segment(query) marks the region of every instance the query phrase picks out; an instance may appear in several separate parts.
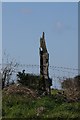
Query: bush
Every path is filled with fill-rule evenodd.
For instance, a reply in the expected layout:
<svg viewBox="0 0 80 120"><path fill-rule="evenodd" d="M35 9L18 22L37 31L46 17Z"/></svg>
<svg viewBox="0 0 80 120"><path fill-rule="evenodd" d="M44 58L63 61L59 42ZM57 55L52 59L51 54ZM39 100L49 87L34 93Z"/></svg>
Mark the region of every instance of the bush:
<svg viewBox="0 0 80 120"><path fill-rule="evenodd" d="M23 85L24 85L30 88L34 89L38 89L40 76L28 73L25 73L25 70L21 71L23 72L18 72L17 76L18 78L18 80L17 81Z"/></svg>
<svg viewBox="0 0 80 120"><path fill-rule="evenodd" d="M73 100L71 101L80 100L80 76L77 76L73 78L68 78L62 82L62 88L64 89L64 93L66 96L68 100Z"/></svg>

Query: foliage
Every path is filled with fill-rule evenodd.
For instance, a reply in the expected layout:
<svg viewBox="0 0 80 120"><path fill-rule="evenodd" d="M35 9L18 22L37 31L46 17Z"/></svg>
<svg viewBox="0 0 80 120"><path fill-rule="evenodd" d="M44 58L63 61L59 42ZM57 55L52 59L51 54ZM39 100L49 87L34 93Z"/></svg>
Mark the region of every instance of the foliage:
<svg viewBox="0 0 80 120"><path fill-rule="evenodd" d="M18 80L17 81L23 85L27 86L29 88L38 89L40 76L28 73L25 73L25 70L21 71L23 72L18 72L17 76L18 78Z"/></svg>

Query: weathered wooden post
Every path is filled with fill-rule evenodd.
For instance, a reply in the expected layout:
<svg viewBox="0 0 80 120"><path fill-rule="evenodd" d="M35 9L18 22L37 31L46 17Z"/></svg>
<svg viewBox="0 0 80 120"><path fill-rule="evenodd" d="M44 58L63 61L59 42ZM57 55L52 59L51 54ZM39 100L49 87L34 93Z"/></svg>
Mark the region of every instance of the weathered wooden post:
<svg viewBox="0 0 80 120"><path fill-rule="evenodd" d="M46 94L50 94L50 90L51 82L52 82L50 78L49 77L49 54L46 47L45 38L44 32L43 31L42 37L40 39L40 75L42 79L42 85L43 83L42 88L45 93Z"/></svg>

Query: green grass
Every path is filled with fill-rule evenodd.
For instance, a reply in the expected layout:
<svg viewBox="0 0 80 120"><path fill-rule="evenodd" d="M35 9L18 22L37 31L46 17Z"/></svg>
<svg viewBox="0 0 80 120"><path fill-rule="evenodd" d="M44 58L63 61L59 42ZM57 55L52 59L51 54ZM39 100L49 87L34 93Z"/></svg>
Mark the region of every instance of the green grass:
<svg viewBox="0 0 80 120"><path fill-rule="evenodd" d="M52 96L46 96L37 98L33 98L29 96L21 94L22 95L18 94L5 94L3 90L3 99L2 104L3 102L2 106L3 105L2 109L3 113L3 118L32 118L36 117L45 118L54 118L58 119L59 118L63 118L65 120L69 120L67 119L74 118L76 119L80 118L80 102L74 102L70 103L63 101L63 98L59 97L55 97L58 91L59 90L54 90L50 93L52 93ZM40 109L43 108L43 109L41 112Z"/></svg>

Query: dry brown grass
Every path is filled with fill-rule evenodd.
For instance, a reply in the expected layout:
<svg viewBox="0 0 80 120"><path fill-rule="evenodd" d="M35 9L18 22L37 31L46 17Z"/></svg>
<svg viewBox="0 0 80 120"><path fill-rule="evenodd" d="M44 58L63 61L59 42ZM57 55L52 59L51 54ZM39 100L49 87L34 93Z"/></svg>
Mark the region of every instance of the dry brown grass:
<svg viewBox="0 0 80 120"><path fill-rule="evenodd" d="M16 94L25 95L35 98L37 97L37 95L35 91L28 88L24 86L20 85L13 84L15 85L10 85L9 87L5 87L4 89L4 93L9 94Z"/></svg>

